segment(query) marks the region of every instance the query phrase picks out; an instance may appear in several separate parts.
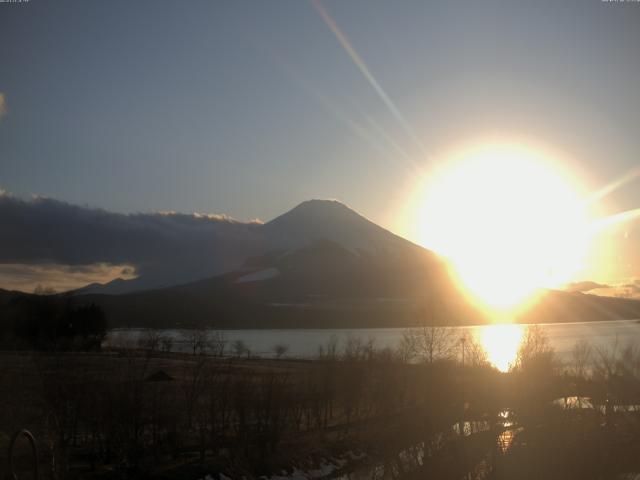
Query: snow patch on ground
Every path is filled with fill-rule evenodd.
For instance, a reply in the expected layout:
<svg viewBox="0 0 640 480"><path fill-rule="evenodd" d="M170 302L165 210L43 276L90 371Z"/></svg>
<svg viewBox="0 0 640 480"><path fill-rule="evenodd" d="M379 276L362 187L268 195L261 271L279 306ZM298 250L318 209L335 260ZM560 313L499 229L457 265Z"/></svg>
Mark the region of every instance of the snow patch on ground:
<svg viewBox="0 0 640 480"><path fill-rule="evenodd" d="M319 463L312 466L305 462L309 468L300 468L294 465L289 471L283 470L278 474L274 474L269 476L265 475L258 477L258 480L318 480L331 478L335 478L335 473L349 465L350 461L357 461L365 459L368 456L364 453L355 453L350 450L344 454L329 458L322 458ZM229 476L219 473L218 480L233 480ZM200 478L197 480L216 480L215 475L206 475L204 479ZM247 480L243 475L242 480Z"/></svg>
<svg viewBox="0 0 640 480"><path fill-rule="evenodd" d="M280 274L279 270L273 267L251 273L240 277L236 279L235 283L241 283L261 281L267 280L276 277Z"/></svg>
<svg viewBox="0 0 640 480"><path fill-rule="evenodd" d="M295 467L293 467L291 473L282 471L280 475L262 476L259 478L262 480L307 480L322 479L329 476L334 472L346 466L348 462L346 459L338 458L334 458L330 459L322 459L318 467L305 470Z"/></svg>

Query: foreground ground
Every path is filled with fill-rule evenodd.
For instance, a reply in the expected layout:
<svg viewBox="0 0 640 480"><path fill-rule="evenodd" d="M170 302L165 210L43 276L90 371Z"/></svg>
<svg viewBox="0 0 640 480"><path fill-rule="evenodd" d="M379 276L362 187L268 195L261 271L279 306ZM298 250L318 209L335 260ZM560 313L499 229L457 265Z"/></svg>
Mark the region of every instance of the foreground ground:
<svg viewBox="0 0 640 480"><path fill-rule="evenodd" d="M7 352L0 354L0 451L4 457L12 433L27 427L38 440L41 472L44 478L175 478L194 480L210 475L214 478L333 478L344 475L354 478L619 478L640 471L640 414L635 407L640 403L637 357L612 357L609 362L584 371L555 365L550 351L529 352L510 373L501 373L480 361L462 366L450 360L408 364L387 353L360 347L313 361L232 358L201 354L169 354L151 350L127 350L96 353L55 353ZM32 464L25 442L17 442L15 470L27 472ZM591 399L581 406L574 397Z"/></svg>

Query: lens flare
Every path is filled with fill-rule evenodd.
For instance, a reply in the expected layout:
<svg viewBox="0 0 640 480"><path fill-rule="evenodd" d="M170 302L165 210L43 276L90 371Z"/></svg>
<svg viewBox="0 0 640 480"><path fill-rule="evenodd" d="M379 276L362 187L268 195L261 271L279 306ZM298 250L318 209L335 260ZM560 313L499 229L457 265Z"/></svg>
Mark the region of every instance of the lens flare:
<svg viewBox="0 0 640 480"><path fill-rule="evenodd" d="M582 267L592 233L586 203L568 175L564 174L544 156L522 146L506 144L467 149L455 155L423 185L417 222L420 226L418 234L422 244L449 259L460 284L478 304L497 312L507 312L520 307L533 298L537 290L544 287L554 288L564 284Z"/></svg>

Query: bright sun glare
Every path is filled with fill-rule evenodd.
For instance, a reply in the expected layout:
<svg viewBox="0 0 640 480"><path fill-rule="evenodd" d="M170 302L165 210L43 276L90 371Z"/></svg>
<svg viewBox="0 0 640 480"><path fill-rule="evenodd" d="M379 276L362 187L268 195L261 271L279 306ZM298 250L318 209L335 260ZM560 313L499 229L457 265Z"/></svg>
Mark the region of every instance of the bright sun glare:
<svg viewBox="0 0 640 480"><path fill-rule="evenodd" d="M589 243L589 224L586 206L570 178L551 164L552 160L523 147L507 145L469 149L452 157L441 170L432 175L421 189L419 220L422 243L450 260L460 281L475 301L494 311L506 312L522 305L541 287L556 287L570 280L581 266Z"/></svg>
<svg viewBox="0 0 640 480"><path fill-rule="evenodd" d="M482 347L486 351L488 361L502 372L508 371L513 365L516 360L518 353L524 334L524 329L522 325L510 324L500 324L487 326L482 328L479 333L479 341Z"/></svg>

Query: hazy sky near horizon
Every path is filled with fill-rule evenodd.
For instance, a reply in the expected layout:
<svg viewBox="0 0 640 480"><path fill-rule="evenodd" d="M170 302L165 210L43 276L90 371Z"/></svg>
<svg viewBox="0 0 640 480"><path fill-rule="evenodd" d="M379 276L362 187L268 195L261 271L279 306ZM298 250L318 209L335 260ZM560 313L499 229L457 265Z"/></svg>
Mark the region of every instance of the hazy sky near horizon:
<svg viewBox="0 0 640 480"><path fill-rule="evenodd" d="M326 0L321 3L373 75L368 80L340 43L314 4L306 1L126 1L32 1L0 4L0 188L22 198L34 194L119 212L192 211L224 213L240 219L270 219L308 198L338 198L378 223L398 231L398 213L416 181L417 171L428 173L443 151L486 137L512 138L557 150L588 189L597 189L640 165L640 54L640 3L611 3L598 0L555 2L464 1L460 2ZM608 197L608 214L640 207L638 182L627 185Z"/></svg>

